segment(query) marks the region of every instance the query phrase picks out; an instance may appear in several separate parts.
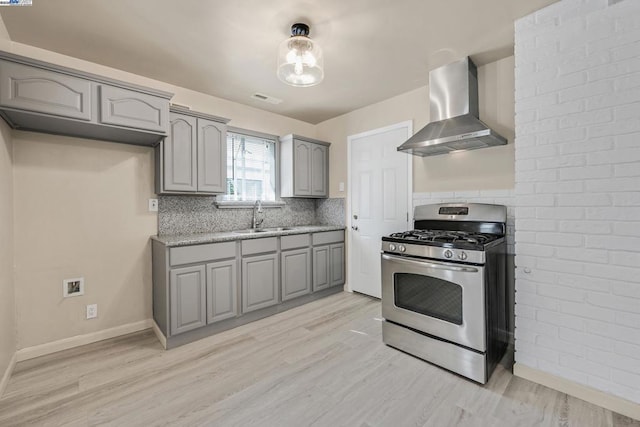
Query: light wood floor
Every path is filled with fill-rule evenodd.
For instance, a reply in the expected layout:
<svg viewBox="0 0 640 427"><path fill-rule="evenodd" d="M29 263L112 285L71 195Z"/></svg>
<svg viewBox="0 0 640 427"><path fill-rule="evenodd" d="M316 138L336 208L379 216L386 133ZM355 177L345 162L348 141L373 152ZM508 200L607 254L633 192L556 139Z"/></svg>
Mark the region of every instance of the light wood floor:
<svg viewBox="0 0 640 427"><path fill-rule="evenodd" d="M170 351L164 351L150 330L19 363L0 404L0 425L83 425L145 426L166 425L263 426L569 426L640 426L639 422L516 377L499 365L487 386L480 386L386 346L381 342L380 301L355 294L342 293Z"/></svg>

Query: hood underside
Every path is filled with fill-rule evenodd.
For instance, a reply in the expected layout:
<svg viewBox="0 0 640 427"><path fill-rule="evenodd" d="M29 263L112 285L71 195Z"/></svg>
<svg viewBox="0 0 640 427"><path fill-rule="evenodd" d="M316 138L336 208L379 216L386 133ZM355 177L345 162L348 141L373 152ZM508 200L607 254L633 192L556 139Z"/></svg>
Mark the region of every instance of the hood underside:
<svg viewBox="0 0 640 427"><path fill-rule="evenodd" d="M429 156L445 154L455 151L469 150L507 144L507 140L491 129L479 119L479 111L477 77L477 68L468 57L461 60L430 71L429 79L430 115L434 121L430 123L402 144L397 150L420 156Z"/></svg>
<svg viewBox="0 0 640 427"><path fill-rule="evenodd" d="M430 156L450 153L454 151L478 149L498 145L503 145L507 143L506 139L491 129L481 121L471 114L468 114L430 123L414 135L399 147L397 150L420 156Z"/></svg>

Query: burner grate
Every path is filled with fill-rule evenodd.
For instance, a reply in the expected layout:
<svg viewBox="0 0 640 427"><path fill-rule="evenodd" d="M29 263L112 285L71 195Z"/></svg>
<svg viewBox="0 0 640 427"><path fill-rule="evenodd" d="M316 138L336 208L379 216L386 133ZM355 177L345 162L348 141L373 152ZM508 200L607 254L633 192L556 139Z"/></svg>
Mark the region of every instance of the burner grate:
<svg viewBox="0 0 640 427"><path fill-rule="evenodd" d="M471 244L478 244L482 245L490 242L499 237L492 234L461 231L433 230L412 230L391 234L389 237L411 241L434 242L456 244L456 243Z"/></svg>

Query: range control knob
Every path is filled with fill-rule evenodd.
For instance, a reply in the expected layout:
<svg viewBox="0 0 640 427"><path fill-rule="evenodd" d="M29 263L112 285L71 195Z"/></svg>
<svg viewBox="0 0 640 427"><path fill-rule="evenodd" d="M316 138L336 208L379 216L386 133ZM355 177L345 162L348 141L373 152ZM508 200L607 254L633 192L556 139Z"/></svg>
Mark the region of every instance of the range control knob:
<svg viewBox="0 0 640 427"><path fill-rule="evenodd" d="M444 256L447 258L452 258L453 254L454 253L450 250L446 250L444 253Z"/></svg>
<svg viewBox="0 0 640 427"><path fill-rule="evenodd" d="M405 246L401 245L398 245L398 250L403 253L403 252L407 251L406 250Z"/></svg>
<svg viewBox="0 0 640 427"><path fill-rule="evenodd" d="M396 249L396 245L392 243L390 244L389 245L389 250L391 251L395 251Z"/></svg>
<svg viewBox="0 0 640 427"><path fill-rule="evenodd" d="M459 259L464 261L465 260L467 259L467 254L465 252L461 252L458 256Z"/></svg>

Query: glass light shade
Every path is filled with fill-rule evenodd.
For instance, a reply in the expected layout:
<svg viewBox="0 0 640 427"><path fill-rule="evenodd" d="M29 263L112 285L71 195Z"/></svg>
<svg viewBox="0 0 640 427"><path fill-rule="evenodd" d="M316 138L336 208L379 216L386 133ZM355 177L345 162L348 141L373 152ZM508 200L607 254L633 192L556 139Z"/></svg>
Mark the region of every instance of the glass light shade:
<svg viewBox="0 0 640 427"><path fill-rule="evenodd" d="M278 63L277 74L279 79L285 83L293 86L304 87L313 86L321 82L324 78L322 49L307 36L293 36L281 42L278 52Z"/></svg>

